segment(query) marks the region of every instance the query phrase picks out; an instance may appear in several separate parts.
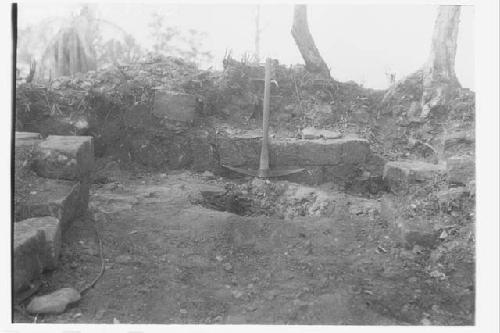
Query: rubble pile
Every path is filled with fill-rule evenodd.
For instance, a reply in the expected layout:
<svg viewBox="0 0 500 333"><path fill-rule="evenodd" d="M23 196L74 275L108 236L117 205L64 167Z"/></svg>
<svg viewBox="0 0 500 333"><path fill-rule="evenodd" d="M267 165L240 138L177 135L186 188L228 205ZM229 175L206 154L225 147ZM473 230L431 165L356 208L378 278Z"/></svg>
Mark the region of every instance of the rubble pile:
<svg viewBox="0 0 500 333"><path fill-rule="evenodd" d="M111 66L105 69L71 77L62 77L45 84L22 84L17 87L17 107L16 130L62 135L89 135L95 138L95 152L97 157L112 156L120 162L137 163L149 169L171 168L189 168L216 171L211 165L218 164L217 135L231 129L246 131L261 129L262 123L263 67L257 64L225 58L223 72L199 70L195 65L177 58L153 57L140 62L123 66ZM273 67L271 97L271 131L276 138L303 138L304 130L336 132L338 136L355 135L368 141L374 152L387 160L411 159L434 163L462 152L469 156L474 156L474 93L466 89L458 89L446 107L430 112L428 122L417 121L421 79L417 73L400 82L387 92L367 89L353 82L340 83L332 79L321 79L309 73L301 66L287 67L275 61ZM172 115L180 110L187 110L188 119ZM173 102L178 110L170 111L163 106Z"/></svg>
<svg viewBox="0 0 500 333"><path fill-rule="evenodd" d="M302 216L327 216L333 212L337 198L333 195L317 189L285 181L272 181L255 178L243 184L227 183L225 192L211 193L213 192L202 193L203 198L199 198L195 203L200 204L208 208L224 211L228 211L239 215L248 216L253 216L266 215L288 220Z"/></svg>
<svg viewBox="0 0 500 333"><path fill-rule="evenodd" d="M457 146L468 154L473 154L473 147L475 123L475 94L470 89L458 88L449 92L446 104L433 108L426 118L421 118L422 86L422 72L418 71L400 81L386 91L384 97L377 106L376 113L377 120L373 125L372 131L374 135L371 137L374 150L394 159L403 158L424 160L433 163L450 155L449 153L457 150Z"/></svg>

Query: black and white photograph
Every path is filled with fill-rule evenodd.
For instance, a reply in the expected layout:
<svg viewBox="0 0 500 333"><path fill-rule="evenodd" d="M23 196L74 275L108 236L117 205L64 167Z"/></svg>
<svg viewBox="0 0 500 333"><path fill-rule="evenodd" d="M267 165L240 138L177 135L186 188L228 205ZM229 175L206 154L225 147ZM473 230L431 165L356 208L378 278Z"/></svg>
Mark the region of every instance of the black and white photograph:
<svg viewBox="0 0 500 333"><path fill-rule="evenodd" d="M489 139L476 119L498 126L498 92L487 90L498 85L498 46L478 39L478 13L486 10L475 2L308 2L200 3L166 2L21 2L4 5L12 32L2 45L12 45L4 77L13 87L6 89L6 134L12 140L5 153L5 191L11 195L5 198L5 282L9 308L2 309L13 330L55 323L58 331L67 325L82 324L75 332L97 324L108 324L122 332L152 325L215 325L251 329L312 325L330 330L336 327L386 326L482 327L479 311L498 310L498 128ZM476 73L486 67L479 55L497 59L488 76ZM489 107L475 97L494 96L497 103ZM496 246L478 252L478 245L494 238ZM498 330L498 315L486 314L494 322L487 332ZM493 168L491 176L477 166ZM478 287L487 295L478 299ZM496 185L495 193L482 190ZM488 206L488 214L477 208ZM479 206L476 199L488 200Z"/></svg>

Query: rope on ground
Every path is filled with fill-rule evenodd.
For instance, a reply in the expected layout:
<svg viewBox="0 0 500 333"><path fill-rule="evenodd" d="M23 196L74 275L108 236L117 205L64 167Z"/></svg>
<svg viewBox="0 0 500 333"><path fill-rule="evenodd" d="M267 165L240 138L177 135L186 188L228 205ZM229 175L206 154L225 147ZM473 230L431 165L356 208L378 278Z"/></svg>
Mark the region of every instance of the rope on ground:
<svg viewBox="0 0 500 333"><path fill-rule="evenodd" d="M89 219L92 220L92 224L98 241L101 266L99 274L88 284L79 291L80 295L82 295L89 290L94 287L94 286L103 275L105 270L105 265L103 255L103 249L102 240L98 231L96 224L95 218L93 217ZM21 314L28 319L32 320L35 324L37 320L37 316L32 316L27 312L25 308L20 305L23 301L34 293L33 291L29 296L20 300L13 305L13 309ZM38 290L39 285L35 290L34 291Z"/></svg>
<svg viewBox="0 0 500 333"><path fill-rule="evenodd" d="M98 281L103 275L105 271L105 265L103 255L103 249L102 240L98 231L95 218L93 216L89 219L92 220L92 224L98 241L101 266L99 274L88 284L79 291L81 295L82 295L88 291L89 289L93 288Z"/></svg>

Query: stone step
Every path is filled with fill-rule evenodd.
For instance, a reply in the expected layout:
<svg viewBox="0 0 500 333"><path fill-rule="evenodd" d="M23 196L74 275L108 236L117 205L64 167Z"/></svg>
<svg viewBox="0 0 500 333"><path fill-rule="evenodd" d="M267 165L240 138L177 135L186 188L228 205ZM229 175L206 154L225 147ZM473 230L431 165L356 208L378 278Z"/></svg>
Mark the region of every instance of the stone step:
<svg viewBox="0 0 500 333"><path fill-rule="evenodd" d="M351 176L361 166L365 163L370 153L369 145L367 140L354 137L335 139L315 139L311 140L288 138L271 139L269 144L270 168L288 168L295 167L306 168L304 172L286 177L288 180L312 185L343 178ZM262 138L258 135L248 135L244 133L217 138L217 148L221 164L252 169L257 169L259 164Z"/></svg>
<svg viewBox="0 0 500 333"><path fill-rule="evenodd" d="M409 185L433 180L437 177L444 174L446 171L446 165L442 163L440 164L433 164L420 161L409 160L405 161L393 161L385 164L383 177L390 189L395 192L403 191L407 189Z"/></svg>
<svg viewBox="0 0 500 333"><path fill-rule="evenodd" d="M94 166L94 154L93 141L92 137L86 136L61 136L51 135L46 139L39 143L34 153L34 169L38 176L55 179L78 180L83 182L90 181L90 176Z"/></svg>
<svg viewBox="0 0 500 333"><path fill-rule="evenodd" d="M51 216L43 216L24 220L14 224L14 242L13 261L14 265L13 278L13 290L16 292L28 288L30 282L39 277L44 270L51 270L57 267L61 244L61 224L59 220Z"/></svg>
<svg viewBox="0 0 500 333"><path fill-rule="evenodd" d="M63 228L67 226L74 219L85 214L88 206L90 184L70 181L41 178L35 178L32 182L29 196L21 202L16 202L15 207L15 221L21 221L30 218L50 215L59 219Z"/></svg>
<svg viewBox="0 0 500 333"><path fill-rule="evenodd" d="M316 139L308 140L304 139L286 138L271 139L269 147L270 161L271 166L326 166L346 164L354 164L363 163L370 152L368 141L364 139L353 137L347 137L336 139ZM234 135L218 138L217 142L218 146L218 151L221 163L237 167L243 167L258 166L260 155L262 137L256 136Z"/></svg>

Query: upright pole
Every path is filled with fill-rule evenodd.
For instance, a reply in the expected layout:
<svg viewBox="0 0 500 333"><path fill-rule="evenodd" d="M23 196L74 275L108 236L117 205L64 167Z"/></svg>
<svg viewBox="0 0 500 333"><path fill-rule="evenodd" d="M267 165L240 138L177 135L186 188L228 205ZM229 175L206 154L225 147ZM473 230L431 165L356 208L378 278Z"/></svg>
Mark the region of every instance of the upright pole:
<svg viewBox="0 0 500 333"><path fill-rule="evenodd" d="M270 106L270 90L271 72L271 68L272 64L270 58L267 57L265 67L265 87L264 91L263 112L263 136L259 167L259 171L265 170L269 170L269 153L268 148L269 132L268 134L269 128Z"/></svg>

